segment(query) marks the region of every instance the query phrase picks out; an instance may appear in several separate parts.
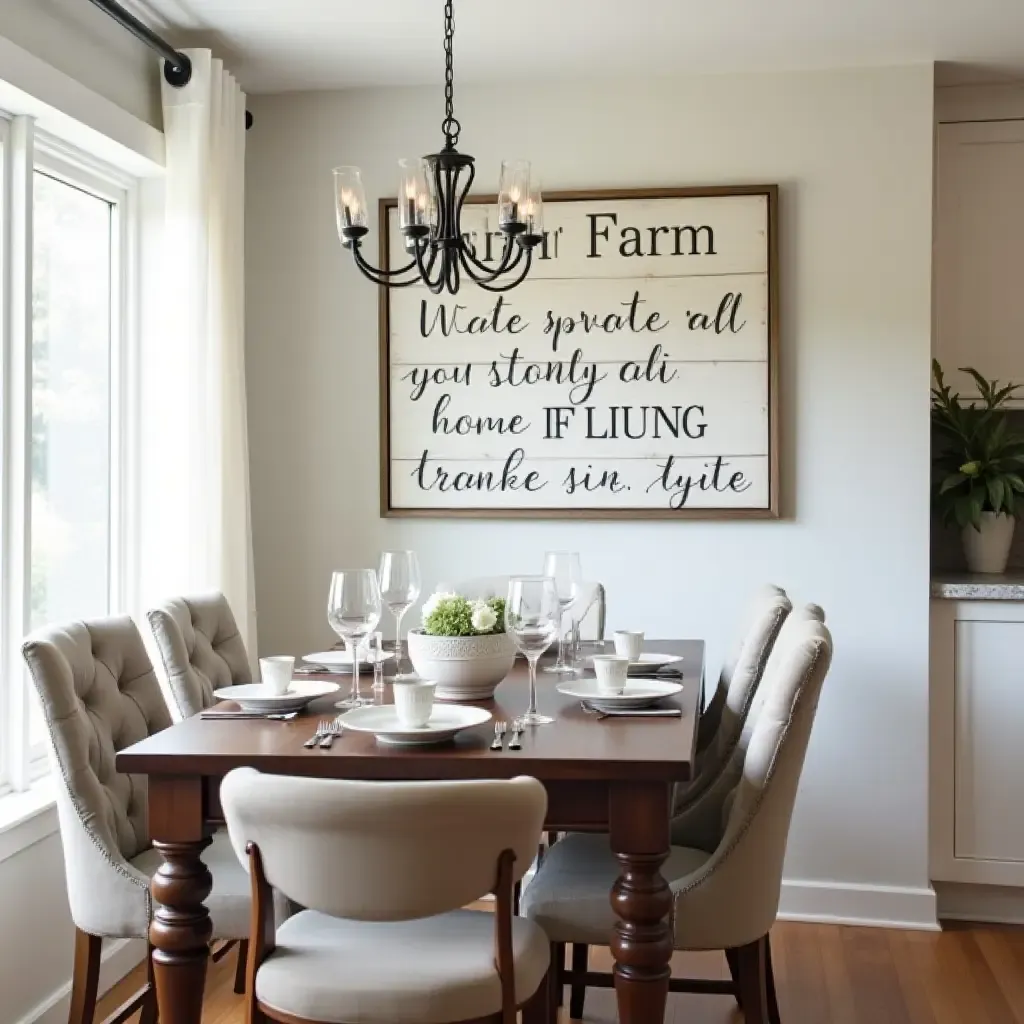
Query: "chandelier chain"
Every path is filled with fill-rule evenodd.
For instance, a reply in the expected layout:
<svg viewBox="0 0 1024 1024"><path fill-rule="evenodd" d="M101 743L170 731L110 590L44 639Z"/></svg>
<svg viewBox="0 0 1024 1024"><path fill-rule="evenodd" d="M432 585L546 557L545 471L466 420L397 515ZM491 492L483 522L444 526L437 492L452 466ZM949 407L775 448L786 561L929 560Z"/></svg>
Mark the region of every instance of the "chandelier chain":
<svg viewBox="0 0 1024 1024"><path fill-rule="evenodd" d="M445 109L446 115L441 127L446 137L447 148L452 149L456 147L461 129L460 123L454 116L454 84L453 51L454 21L453 0L445 0L445 30L444 39L445 61Z"/></svg>

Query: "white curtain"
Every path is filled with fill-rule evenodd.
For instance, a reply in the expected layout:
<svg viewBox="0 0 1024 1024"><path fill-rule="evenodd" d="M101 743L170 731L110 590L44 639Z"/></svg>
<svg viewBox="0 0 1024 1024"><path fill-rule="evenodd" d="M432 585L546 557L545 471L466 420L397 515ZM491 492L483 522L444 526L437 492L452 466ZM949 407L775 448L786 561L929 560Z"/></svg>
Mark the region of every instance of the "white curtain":
<svg viewBox="0 0 1024 1024"><path fill-rule="evenodd" d="M158 255L150 261L143 305L149 305L142 362L141 539L139 556L142 564L140 595L147 603L165 596L215 589L226 593L252 659L256 657L256 628L250 507L244 357L244 294L243 290L245 97L232 77L206 49L191 49L192 79L184 88L162 84L166 169L162 192L164 215Z"/></svg>

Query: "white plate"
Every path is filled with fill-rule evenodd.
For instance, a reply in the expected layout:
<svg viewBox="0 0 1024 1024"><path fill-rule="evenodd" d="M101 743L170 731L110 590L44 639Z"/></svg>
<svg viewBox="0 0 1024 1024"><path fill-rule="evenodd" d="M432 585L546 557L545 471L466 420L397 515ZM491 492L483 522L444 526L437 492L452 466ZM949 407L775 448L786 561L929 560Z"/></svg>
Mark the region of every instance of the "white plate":
<svg viewBox="0 0 1024 1024"><path fill-rule="evenodd" d="M394 705L366 706L353 709L342 716L341 721L346 729L374 734L379 742L394 745L419 745L440 743L452 739L459 731L484 724L492 719L491 713L483 709L470 706L435 704L430 718L425 726L413 729L400 724Z"/></svg>
<svg viewBox="0 0 1024 1024"><path fill-rule="evenodd" d="M582 678L558 685L557 690L561 694L583 700L599 710L629 709L633 710L652 706L662 699L673 696L682 691L683 687L681 683L654 679L631 679L627 681L624 691L616 696L599 690L596 678Z"/></svg>
<svg viewBox="0 0 1024 1024"><path fill-rule="evenodd" d="M337 691L339 687L336 683L303 679L293 679L287 692L280 695L270 694L262 684L242 684L216 690L213 695L221 700L237 702L243 711L261 713L288 712L301 709L314 699Z"/></svg>
<svg viewBox="0 0 1024 1024"><path fill-rule="evenodd" d="M308 663L319 664L329 668L343 669L350 672L352 663L348 651L343 649L334 650L314 653L303 656L302 660ZM375 652L363 649L360 653L360 671L367 671L377 660ZM394 657L394 651L382 651L379 661L384 662Z"/></svg>
<svg viewBox="0 0 1024 1024"><path fill-rule="evenodd" d="M640 654L639 659L630 662L628 670L631 674L652 672L683 661L684 657L659 653L645 653ZM607 651L603 654L614 654L614 651Z"/></svg>

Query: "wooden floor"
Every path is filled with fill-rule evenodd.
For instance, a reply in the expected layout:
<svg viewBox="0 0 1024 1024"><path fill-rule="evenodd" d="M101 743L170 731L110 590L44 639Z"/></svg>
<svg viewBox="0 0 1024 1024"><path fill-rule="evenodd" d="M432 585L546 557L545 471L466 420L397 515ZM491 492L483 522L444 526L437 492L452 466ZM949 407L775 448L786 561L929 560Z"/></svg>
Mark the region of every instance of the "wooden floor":
<svg viewBox="0 0 1024 1024"><path fill-rule="evenodd" d="M778 925L771 937L783 1024L1024 1024L1024 929L959 928L938 934L788 923ZM665 1024L740 1024L742 1017L729 997L672 995ZM234 953L211 969L203 1024L243 1024L243 998L232 993ZM719 955L677 955L674 973L708 977L725 977L724 959ZM585 1020L597 1024L614 1024L616 1017L613 992L589 990ZM138 981L138 975L127 978L103 1003L109 1012ZM598 950L593 953L593 969L605 970L608 964L608 951Z"/></svg>

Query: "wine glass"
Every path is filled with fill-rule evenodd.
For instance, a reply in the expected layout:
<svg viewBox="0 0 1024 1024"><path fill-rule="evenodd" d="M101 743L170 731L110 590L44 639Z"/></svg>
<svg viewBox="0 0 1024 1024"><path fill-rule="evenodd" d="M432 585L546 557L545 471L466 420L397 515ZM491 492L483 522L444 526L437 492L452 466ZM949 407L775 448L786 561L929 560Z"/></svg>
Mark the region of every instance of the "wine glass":
<svg viewBox="0 0 1024 1024"><path fill-rule="evenodd" d="M396 678L406 678L411 674L404 671L405 646L402 635L401 625L404 614L418 598L421 590L421 583L417 557L414 551L383 552L378 575L381 598L396 619Z"/></svg>
<svg viewBox="0 0 1024 1024"><path fill-rule="evenodd" d="M542 576L511 577L505 609L505 627L517 647L527 658L529 669L529 708L521 720L526 725L550 724L555 719L538 713L536 691L537 661L558 635L560 626L561 608L554 578Z"/></svg>
<svg viewBox="0 0 1024 1024"><path fill-rule="evenodd" d="M561 626L565 611L570 607L578 595L582 576L579 553L575 552L561 551L550 551L545 554L544 575L553 579L560 608L559 617L559 640L557 658L555 664L547 667L544 671L560 673L573 670L566 660L566 645Z"/></svg>
<svg viewBox="0 0 1024 1024"><path fill-rule="evenodd" d="M360 666L359 649L361 644L376 628L381 616L381 598L376 571L370 569L360 569L333 572L327 610L329 624L344 641L352 663L353 682L351 692L347 698L335 705L339 707L359 707L372 701L361 696L359 670Z"/></svg>

